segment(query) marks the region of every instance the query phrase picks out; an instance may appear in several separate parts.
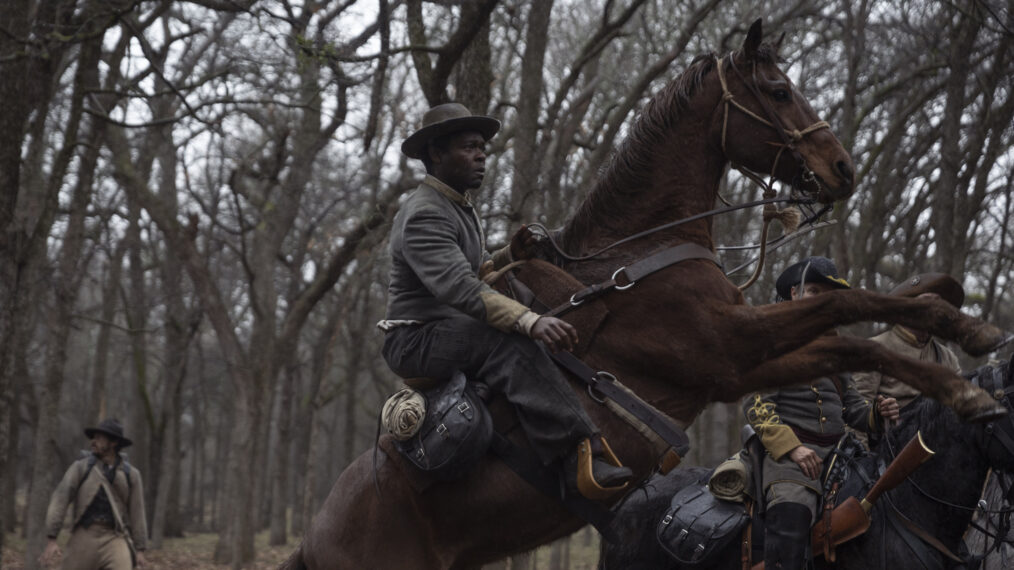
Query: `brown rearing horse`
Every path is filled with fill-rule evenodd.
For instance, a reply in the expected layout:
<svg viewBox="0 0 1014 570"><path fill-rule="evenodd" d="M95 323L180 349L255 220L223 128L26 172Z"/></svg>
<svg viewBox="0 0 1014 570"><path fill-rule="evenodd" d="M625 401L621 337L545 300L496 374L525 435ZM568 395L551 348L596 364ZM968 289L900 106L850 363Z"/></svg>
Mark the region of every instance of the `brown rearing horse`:
<svg viewBox="0 0 1014 570"><path fill-rule="evenodd" d="M710 260L689 260L663 269L629 289L602 296L609 315L587 345L582 358L596 369L610 371L642 398L687 426L710 401L733 401L752 391L797 383L834 372L877 369L905 381L956 410L964 418L980 418L1003 410L992 398L943 367L901 357L868 340L821 335L835 325L866 320L898 323L958 341L966 352L983 355L1008 340L1004 332L960 313L942 301L890 297L857 290L836 291L800 301L757 307L746 306L740 292ZM639 231L710 209L716 199L718 184L729 161L792 183L828 202L849 196L853 187L851 159L777 65L776 47L761 43L760 20L751 27L742 49L722 59L700 58L648 102L609 166L560 237L568 252L591 252ZM374 475L370 453L363 453L340 476L297 550L282 568L341 569L431 569L474 568L567 535L586 524L527 484L491 455L460 481L434 484L418 493L399 464L383 455ZM612 249L605 255L565 267L585 284L602 281L623 265L684 241L712 247L709 220L700 220ZM657 453L645 438L574 385L588 411L622 461L644 480L657 463ZM563 298L581 285L561 278L536 284L530 275L528 283L548 302ZM772 123L783 125L793 149L787 148ZM819 180L800 180L801 167L812 171Z"/></svg>

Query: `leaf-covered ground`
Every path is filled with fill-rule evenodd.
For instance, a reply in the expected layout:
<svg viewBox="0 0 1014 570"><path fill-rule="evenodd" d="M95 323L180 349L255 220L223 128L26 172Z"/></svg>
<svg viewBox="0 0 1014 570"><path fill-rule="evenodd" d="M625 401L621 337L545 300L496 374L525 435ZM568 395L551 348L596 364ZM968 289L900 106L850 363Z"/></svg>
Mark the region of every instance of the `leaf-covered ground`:
<svg viewBox="0 0 1014 570"><path fill-rule="evenodd" d="M146 552L149 570L169 569L176 570L226 569L229 565L217 565L212 562L214 550L218 537L215 533L188 533L184 538L166 539L162 549ZM570 544L565 554L558 552L555 558L552 546L544 546L535 551L534 560L527 570L548 570L555 567L567 570L591 570L595 567L598 555L598 538L586 528L569 539ZM268 547L268 533L264 532L256 536L256 560L245 568L253 570L274 570L288 557L298 544L298 539L290 538L288 546ZM25 541L18 532L5 535L0 570L24 570ZM486 566L487 570L510 570L510 563L504 563ZM61 534L60 541L63 546L70 536L66 531ZM51 567L57 570L60 565L56 564Z"/></svg>
<svg viewBox="0 0 1014 570"><path fill-rule="evenodd" d="M213 554L218 535L210 533L202 534L189 534L183 538L166 539L163 548L146 553L150 569L169 569L192 570L229 568L225 565L217 565L212 562ZM274 569L289 556L298 543L295 539L290 539L290 545L270 548L267 544L267 532L256 536L256 560L246 568L257 570ZM25 542L18 534L6 534L0 567L4 570L23 570ZM65 545L68 535L65 531L61 536L61 543ZM60 568L57 564L52 568Z"/></svg>

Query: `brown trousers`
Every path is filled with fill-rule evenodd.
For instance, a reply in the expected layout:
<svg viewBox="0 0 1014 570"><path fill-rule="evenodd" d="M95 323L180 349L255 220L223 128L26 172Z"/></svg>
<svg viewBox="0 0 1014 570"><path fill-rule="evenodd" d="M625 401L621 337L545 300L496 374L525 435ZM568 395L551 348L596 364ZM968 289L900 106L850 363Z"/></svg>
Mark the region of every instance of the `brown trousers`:
<svg viewBox="0 0 1014 570"><path fill-rule="evenodd" d="M112 529L101 525L92 525L87 528L77 527L72 533L63 556L62 570L132 570L131 556L127 542L123 536Z"/></svg>

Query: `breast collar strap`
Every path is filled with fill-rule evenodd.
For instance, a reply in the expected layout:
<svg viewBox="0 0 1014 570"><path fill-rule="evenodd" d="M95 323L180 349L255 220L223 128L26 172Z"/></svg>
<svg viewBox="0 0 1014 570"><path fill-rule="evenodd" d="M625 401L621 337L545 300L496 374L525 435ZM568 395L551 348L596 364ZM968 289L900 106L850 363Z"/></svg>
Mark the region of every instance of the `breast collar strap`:
<svg viewBox="0 0 1014 570"><path fill-rule="evenodd" d="M721 269L721 265L711 250L695 243L683 243L660 251L626 266L616 269L608 280L587 287L573 294L569 301L550 310L543 315L557 317L573 310L585 302L613 290L622 291L630 288L639 280L663 269L684 261L694 259L702 259L710 261Z"/></svg>

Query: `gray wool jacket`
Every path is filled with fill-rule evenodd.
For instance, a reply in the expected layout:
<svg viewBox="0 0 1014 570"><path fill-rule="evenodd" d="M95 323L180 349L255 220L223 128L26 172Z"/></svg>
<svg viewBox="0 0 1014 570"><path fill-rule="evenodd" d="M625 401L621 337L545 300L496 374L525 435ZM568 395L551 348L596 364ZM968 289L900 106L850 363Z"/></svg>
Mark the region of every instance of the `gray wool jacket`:
<svg viewBox="0 0 1014 570"><path fill-rule="evenodd" d="M505 332L516 331L520 318L531 310L494 290L479 277L510 262L509 246L491 255L485 250L485 239L480 222L468 196L460 194L433 176L427 176L409 196L395 217L390 238L392 261L386 322L408 321L425 322L465 315L471 316Z"/></svg>
<svg viewBox="0 0 1014 570"><path fill-rule="evenodd" d="M747 420L758 434L765 448L774 459L778 460L801 443L793 428L801 429L814 434L829 435L842 435L846 425L866 433L882 430L882 420L873 403L860 395L849 374L840 374L841 394L831 378L824 377L805 383L776 390L755 393L746 397L743 402L743 409Z"/></svg>

